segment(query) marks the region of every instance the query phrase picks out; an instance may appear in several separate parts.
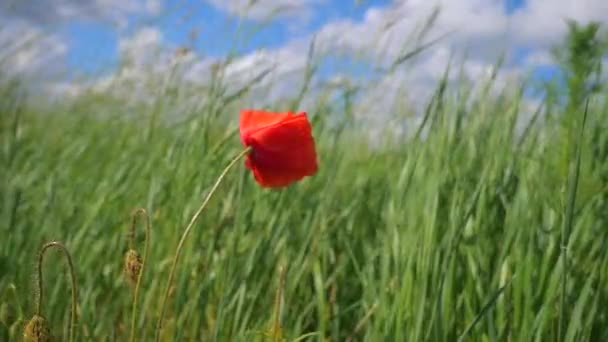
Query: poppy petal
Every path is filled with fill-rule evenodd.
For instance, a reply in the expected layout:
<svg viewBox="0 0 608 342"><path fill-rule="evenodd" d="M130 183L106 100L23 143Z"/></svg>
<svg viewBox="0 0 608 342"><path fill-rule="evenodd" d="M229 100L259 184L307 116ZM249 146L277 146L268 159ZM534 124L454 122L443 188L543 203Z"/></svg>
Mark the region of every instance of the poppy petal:
<svg viewBox="0 0 608 342"><path fill-rule="evenodd" d="M241 139L244 145L252 147L252 151L247 156L245 163L247 168L251 170L260 185L268 187L280 187L316 173L318 167L314 141L312 136L310 124L305 113L294 114L289 112L277 114L252 110L244 110L241 114Z"/></svg>
<svg viewBox="0 0 608 342"><path fill-rule="evenodd" d="M257 131L278 124L289 117L293 113L272 113L259 110L245 109L241 111L240 122L240 133L242 140ZM246 145L244 140L242 144Z"/></svg>
<svg viewBox="0 0 608 342"><path fill-rule="evenodd" d="M299 114L292 117L271 129L261 130L256 131L249 137L250 143L254 150L255 161L259 164L271 168L294 170L302 170L302 172L312 172L316 171L316 156L314 143L311 133L311 128L304 114Z"/></svg>

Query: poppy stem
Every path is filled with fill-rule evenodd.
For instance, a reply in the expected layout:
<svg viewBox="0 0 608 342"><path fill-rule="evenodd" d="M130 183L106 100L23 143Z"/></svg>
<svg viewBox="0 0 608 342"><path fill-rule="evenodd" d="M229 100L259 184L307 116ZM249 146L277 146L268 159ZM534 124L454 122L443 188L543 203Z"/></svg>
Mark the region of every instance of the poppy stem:
<svg viewBox="0 0 608 342"><path fill-rule="evenodd" d="M164 293L159 316L157 323L155 337L155 341L159 342L162 328L163 320L166 309L166 305L168 301L171 285L173 281L177 264L182 250L186 240L195 223L213 195L230 169L242 158L251 151L250 146L241 152L234 158L229 163L224 170L223 170L207 195L199 208L192 217L189 223L185 229L179 241L173 260L166 288Z"/></svg>

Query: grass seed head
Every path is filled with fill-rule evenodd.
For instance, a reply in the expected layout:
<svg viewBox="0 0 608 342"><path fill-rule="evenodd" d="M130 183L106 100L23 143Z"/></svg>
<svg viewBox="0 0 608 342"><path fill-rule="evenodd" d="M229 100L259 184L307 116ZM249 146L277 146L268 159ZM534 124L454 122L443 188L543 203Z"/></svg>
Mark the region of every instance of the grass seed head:
<svg viewBox="0 0 608 342"><path fill-rule="evenodd" d="M133 249L129 249L125 256L125 263L124 267L125 275L128 281L133 285L137 284L138 278L140 274L143 265L141 256L138 252Z"/></svg>
<svg viewBox="0 0 608 342"><path fill-rule="evenodd" d="M24 342L48 342L52 341L51 333L48 321L43 317L39 315L34 315L32 319L26 324L24 331Z"/></svg>

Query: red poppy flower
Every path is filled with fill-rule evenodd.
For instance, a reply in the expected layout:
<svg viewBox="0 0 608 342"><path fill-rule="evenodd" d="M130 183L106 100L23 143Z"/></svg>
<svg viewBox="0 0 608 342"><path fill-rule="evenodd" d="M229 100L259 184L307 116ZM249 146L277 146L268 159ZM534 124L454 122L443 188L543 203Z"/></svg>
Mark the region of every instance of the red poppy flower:
<svg viewBox="0 0 608 342"><path fill-rule="evenodd" d="M257 182L264 187L282 187L308 176L315 174L318 168L314 141L311 132L311 127L305 112L295 114L290 112L280 113L273 113L260 110L245 109L241 111L240 124L240 134L243 145L251 147L251 151L246 155L245 166L252 171Z"/></svg>

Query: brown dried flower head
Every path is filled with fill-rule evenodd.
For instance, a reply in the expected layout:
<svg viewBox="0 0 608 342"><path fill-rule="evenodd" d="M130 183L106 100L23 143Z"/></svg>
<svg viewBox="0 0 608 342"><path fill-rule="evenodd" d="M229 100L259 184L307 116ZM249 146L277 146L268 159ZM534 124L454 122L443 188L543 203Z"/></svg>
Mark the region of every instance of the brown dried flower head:
<svg viewBox="0 0 608 342"><path fill-rule="evenodd" d="M141 256L138 252L133 249L129 249L126 254L125 257L124 271L127 279L131 284L136 285L143 265Z"/></svg>
<svg viewBox="0 0 608 342"><path fill-rule="evenodd" d="M34 315L32 319L26 324L24 331L24 342L48 342L52 341L51 333L48 321L43 317L39 315Z"/></svg>

